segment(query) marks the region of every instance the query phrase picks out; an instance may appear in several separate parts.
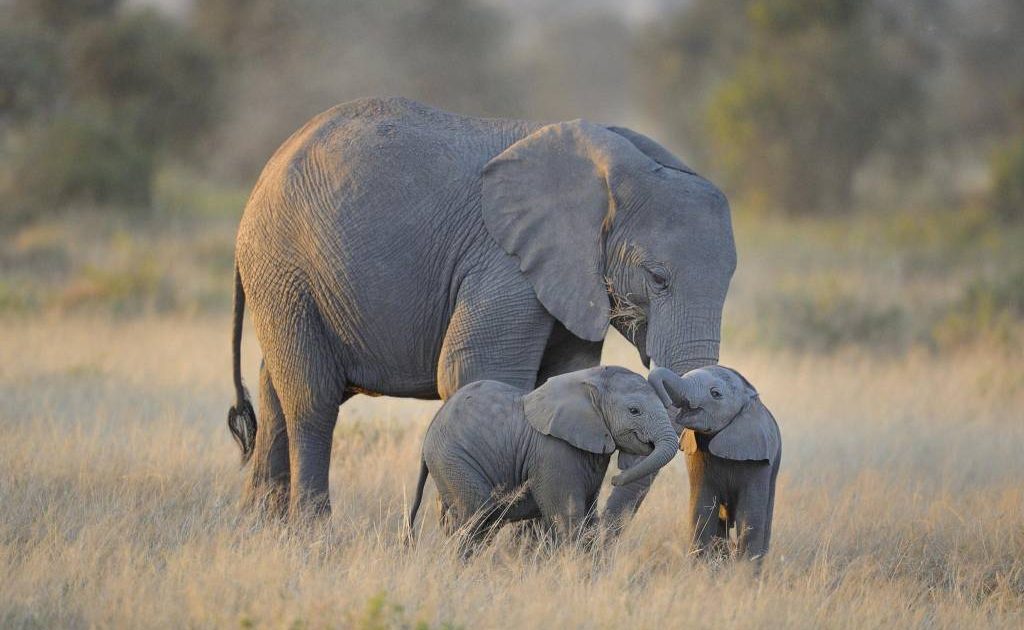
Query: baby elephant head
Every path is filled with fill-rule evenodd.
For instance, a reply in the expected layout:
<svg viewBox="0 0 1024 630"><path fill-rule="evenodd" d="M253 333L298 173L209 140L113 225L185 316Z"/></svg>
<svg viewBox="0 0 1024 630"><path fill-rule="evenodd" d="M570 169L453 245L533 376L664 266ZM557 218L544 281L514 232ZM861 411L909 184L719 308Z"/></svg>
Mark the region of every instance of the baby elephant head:
<svg viewBox="0 0 1024 630"><path fill-rule="evenodd" d="M720 366L710 366L690 371L681 377L670 370L658 367L650 372L649 380L665 406L674 406L680 410L675 423L698 433L712 436L707 449L716 456L731 460L772 461L779 449L780 437L774 418L762 403L755 388L735 370Z"/></svg>
<svg viewBox="0 0 1024 630"><path fill-rule="evenodd" d="M641 462L611 479L614 485L628 484L656 471L671 461L677 450L678 440L667 413L657 394L643 377L624 368L614 367L597 367L554 377L524 398L526 416L531 425L542 433L559 438L582 450L600 454L609 454L618 448L628 453L647 456Z"/></svg>

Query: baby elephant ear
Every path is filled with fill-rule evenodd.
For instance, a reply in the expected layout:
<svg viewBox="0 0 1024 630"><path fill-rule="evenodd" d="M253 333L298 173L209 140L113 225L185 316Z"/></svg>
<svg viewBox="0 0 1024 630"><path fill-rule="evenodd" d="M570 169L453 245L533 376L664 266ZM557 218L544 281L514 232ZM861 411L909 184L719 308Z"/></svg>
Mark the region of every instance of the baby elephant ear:
<svg viewBox="0 0 1024 630"><path fill-rule="evenodd" d="M776 421L759 397L755 397L730 423L710 440L708 448L711 453L721 458L738 461L767 461L772 464L780 451L781 438Z"/></svg>
<svg viewBox="0 0 1024 630"><path fill-rule="evenodd" d="M609 454L617 448L600 412L600 397L604 386L600 379L591 375L592 369L553 377L543 385L524 397L524 409L528 422L541 433L558 438L579 449L598 454Z"/></svg>

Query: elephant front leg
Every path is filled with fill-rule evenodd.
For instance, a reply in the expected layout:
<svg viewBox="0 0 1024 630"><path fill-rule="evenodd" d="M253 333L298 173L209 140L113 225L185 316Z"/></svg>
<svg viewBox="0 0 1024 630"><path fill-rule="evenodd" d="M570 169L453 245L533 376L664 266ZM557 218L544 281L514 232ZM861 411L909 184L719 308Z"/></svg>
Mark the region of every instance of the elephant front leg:
<svg viewBox="0 0 1024 630"><path fill-rule="evenodd" d="M725 552L725 546L728 540L727 536L728 532L726 520L721 516L722 498L709 488L703 488L694 494L691 490L690 509L690 521L692 534L691 541L691 553L697 556L705 556L712 553Z"/></svg>
<svg viewBox="0 0 1024 630"><path fill-rule="evenodd" d="M737 533L737 552L740 557L745 557L760 562L768 550L771 522L771 507L772 499L770 491L769 481L766 477L762 483L758 483L744 489L738 496L734 510Z"/></svg>
<svg viewBox="0 0 1024 630"><path fill-rule="evenodd" d="M446 400L465 384L484 379L496 380L527 391L534 389L544 351L554 320L544 309L529 286L518 276L511 278L467 278L460 288L455 308L443 341L437 369L438 395Z"/></svg>
<svg viewBox="0 0 1024 630"><path fill-rule="evenodd" d="M690 505L691 553L698 556L705 556L711 553L726 552L728 542L728 527L727 520L722 518L722 508L727 499L724 492L712 481L717 475L707 469L711 465L707 453L697 452L687 455L687 465L690 488Z"/></svg>
<svg viewBox="0 0 1024 630"><path fill-rule="evenodd" d="M588 495L587 488L577 480L567 475L551 475L534 487L533 494L542 515L545 526L555 544L562 544L568 541L582 541L585 545L589 533L595 523L593 508L595 502Z"/></svg>
<svg viewBox="0 0 1024 630"><path fill-rule="evenodd" d="M632 483L614 487L608 498L601 518L607 525L611 533L618 535L637 511L648 493L657 474L653 473ZM625 470L639 463L645 456L632 455L620 451L617 457L619 470Z"/></svg>

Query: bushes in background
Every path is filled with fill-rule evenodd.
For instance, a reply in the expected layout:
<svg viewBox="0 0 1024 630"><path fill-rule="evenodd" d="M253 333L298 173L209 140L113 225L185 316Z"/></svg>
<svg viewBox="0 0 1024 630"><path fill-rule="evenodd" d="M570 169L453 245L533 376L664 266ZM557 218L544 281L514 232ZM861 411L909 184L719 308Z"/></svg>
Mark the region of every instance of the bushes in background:
<svg viewBox="0 0 1024 630"><path fill-rule="evenodd" d="M77 0L57 3L47 0L21 0L0 12L9 25L0 31L0 82L5 86L0 93L0 158L6 176L0 183L1 215L10 218L55 211L74 205L107 205L146 209L149 204L156 166L169 158L191 155L213 119L217 75L213 57L183 25L151 9L121 9L114 0Z"/></svg>
<svg viewBox="0 0 1024 630"><path fill-rule="evenodd" d="M997 152L992 162L992 190L990 196L990 204L997 215L1004 221L1019 220L1024 218L1024 134L1014 140L1010 145Z"/></svg>

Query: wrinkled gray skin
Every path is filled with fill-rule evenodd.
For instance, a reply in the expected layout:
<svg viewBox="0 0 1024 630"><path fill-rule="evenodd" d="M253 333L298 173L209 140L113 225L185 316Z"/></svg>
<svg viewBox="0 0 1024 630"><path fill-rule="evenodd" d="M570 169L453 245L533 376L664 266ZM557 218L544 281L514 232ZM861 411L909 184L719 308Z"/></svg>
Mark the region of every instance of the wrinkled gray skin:
<svg viewBox="0 0 1024 630"><path fill-rule="evenodd" d="M648 379L666 406L678 410L674 424L689 429L683 436L682 449L686 454L690 481L692 546L695 553L703 553L726 541L729 527L736 527L739 555L759 559L767 553L770 542L776 480L781 460L781 436L775 419L762 402L755 388L736 371L719 365L690 371L681 377L669 370L658 368L651 371Z"/></svg>
<svg viewBox="0 0 1024 630"><path fill-rule="evenodd" d="M593 512L611 454L616 448L641 457L640 463L612 479L614 485L628 484L659 469L673 459L679 442L662 403L645 378L621 367L596 367L550 378L544 385L525 395L518 388L495 381L477 381L462 388L444 404L428 429L424 440L420 476L408 521L412 531L428 473L434 477L441 506L442 526L447 533L464 532L477 539L486 534L489 525L540 517L558 541L584 533L597 523Z"/></svg>
<svg viewBox="0 0 1024 630"><path fill-rule="evenodd" d="M250 502L317 515L329 512L328 473L337 408L355 393L445 400L465 384L489 378L529 392L548 377L599 364L602 341L610 321L637 346L642 358L681 372L718 361L721 311L736 260L729 208L722 193L650 139L626 129L605 127L580 120L550 124L459 116L404 99L368 99L340 105L314 118L284 143L267 164L245 208L236 243L234 370L237 401L227 421L246 458L255 455L247 492ZM240 347L242 316L248 302L264 358L260 374L260 428L241 384ZM641 480L642 490L609 497L611 517L631 513L650 480Z"/></svg>

